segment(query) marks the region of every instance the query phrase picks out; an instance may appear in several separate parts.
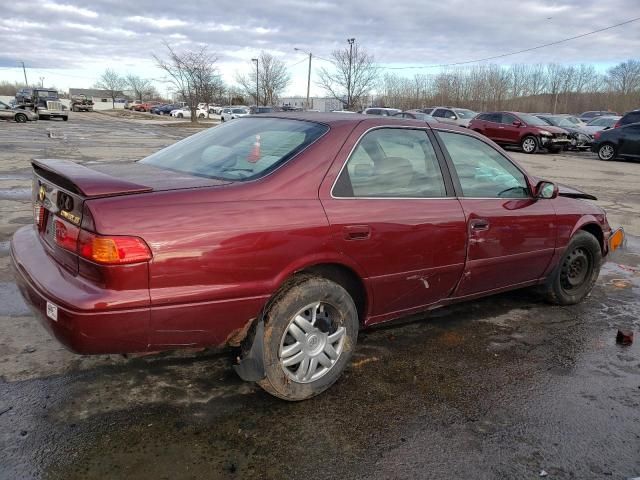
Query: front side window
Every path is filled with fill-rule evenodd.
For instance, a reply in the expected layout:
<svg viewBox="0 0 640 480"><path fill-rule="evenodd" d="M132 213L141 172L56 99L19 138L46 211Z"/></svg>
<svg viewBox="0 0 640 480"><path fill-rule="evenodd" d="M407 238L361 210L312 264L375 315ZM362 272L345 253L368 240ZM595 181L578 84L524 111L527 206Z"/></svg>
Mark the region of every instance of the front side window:
<svg viewBox="0 0 640 480"><path fill-rule="evenodd" d="M145 158L140 162L157 167L203 177L237 181L251 180L262 177L300 152L328 131L328 126L312 122L274 118L243 117L233 122L225 123L189 137Z"/></svg>
<svg viewBox="0 0 640 480"><path fill-rule="evenodd" d="M426 132L419 130L385 128L371 131L362 138L348 160L337 181L332 194L337 197L431 198L447 196L443 178L435 152Z"/></svg>
<svg viewBox="0 0 640 480"><path fill-rule="evenodd" d="M486 198L529 198L529 190L524 174L512 163L491 146L476 138L468 135L445 132L437 132L447 150L455 168L462 190L463 197Z"/></svg>

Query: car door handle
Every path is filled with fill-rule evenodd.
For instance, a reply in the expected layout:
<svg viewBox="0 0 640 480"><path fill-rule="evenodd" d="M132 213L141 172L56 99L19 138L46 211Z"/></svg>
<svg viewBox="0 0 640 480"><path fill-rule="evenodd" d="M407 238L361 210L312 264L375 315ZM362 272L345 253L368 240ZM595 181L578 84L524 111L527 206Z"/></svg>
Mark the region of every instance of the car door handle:
<svg viewBox="0 0 640 480"><path fill-rule="evenodd" d="M371 228L367 225L352 225L350 226L346 226L343 228L343 232L345 240L368 240L371 236Z"/></svg>
<svg viewBox="0 0 640 480"><path fill-rule="evenodd" d="M490 225L489 221L485 219L474 219L470 220L470 230L473 232L481 231L485 231L489 229Z"/></svg>

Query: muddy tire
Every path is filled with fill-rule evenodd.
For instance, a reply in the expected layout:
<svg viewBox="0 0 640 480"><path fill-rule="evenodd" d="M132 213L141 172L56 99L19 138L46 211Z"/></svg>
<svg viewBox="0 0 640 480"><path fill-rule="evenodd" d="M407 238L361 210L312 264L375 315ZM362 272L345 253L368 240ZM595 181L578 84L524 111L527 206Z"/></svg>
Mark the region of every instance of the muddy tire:
<svg viewBox="0 0 640 480"><path fill-rule="evenodd" d="M538 152L538 141L535 137L531 135L527 135L522 139L521 144L521 148L524 153L531 154Z"/></svg>
<svg viewBox="0 0 640 480"><path fill-rule="evenodd" d="M15 115L15 122L20 123L26 123L28 119L26 115L21 113L19 113Z"/></svg>
<svg viewBox="0 0 640 480"><path fill-rule="evenodd" d="M343 287L327 279L310 276L302 276L296 279L275 298L265 316L263 359L266 377L258 382L265 391L284 400L297 401L308 399L325 391L337 380L347 365L357 342L358 328L358 315L353 299Z"/></svg>
<svg viewBox="0 0 640 480"><path fill-rule="evenodd" d="M591 291L597 280L602 262L602 253L600 243L592 234L585 231L578 231L574 236L565 251L556 268L549 277L544 287L544 292L548 301L558 305L572 305L581 302Z"/></svg>

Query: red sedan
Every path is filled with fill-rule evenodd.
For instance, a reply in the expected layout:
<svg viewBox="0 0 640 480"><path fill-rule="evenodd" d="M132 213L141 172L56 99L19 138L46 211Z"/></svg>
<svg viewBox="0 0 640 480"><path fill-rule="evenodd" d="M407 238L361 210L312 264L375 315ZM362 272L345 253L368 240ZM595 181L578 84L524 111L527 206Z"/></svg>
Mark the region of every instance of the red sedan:
<svg viewBox="0 0 640 480"><path fill-rule="evenodd" d="M594 286L603 257L622 241L622 233L613 233L601 208L585 200L589 195L532 177L490 140L466 129L445 125L370 116L308 113L251 116L205 130L133 164L102 164L88 168L66 160L34 161L34 224L17 230L10 245L19 288L54 335L71 350L86 354L154 351L199 346L238 346L243 349L236 369L243 379L256 381L269 392L287 400L302 400L320 393L334 383L348 363L355 346L359 329L418 312L511 289L539 285L552 302L566 305L582 301Z"/></svg>

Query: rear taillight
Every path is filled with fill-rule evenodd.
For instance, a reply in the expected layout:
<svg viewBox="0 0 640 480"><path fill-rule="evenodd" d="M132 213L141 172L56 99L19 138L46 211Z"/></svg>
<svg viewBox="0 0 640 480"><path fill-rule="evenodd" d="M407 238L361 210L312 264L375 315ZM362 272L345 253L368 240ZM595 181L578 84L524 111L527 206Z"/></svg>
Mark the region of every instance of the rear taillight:
<svg viewBox="0 0 640 480"><path fill-rule="evenodd" d="M80 229L79 228L66 221L56 217L53 222L54 230L54 236L56 244L61 247L72 252L76 251Z"/></svg>
<svg viewBox="0 0 640 480"><path fill-rule="evenodd" d="M118 265L142 262L150 260L152 256L148 246L141 238L129 236L103 236L80 228L63 219L56 217L53 222L55 243L60 247L71 252L77 252L80 256L96 263L108 265Z"/></svg>
<svg viewBox="0 0 640 480"><path fill-rule="evenodd" d="M150 260L152 258L150 250L144 241L138 237L120 236L104 236L81 230L78 239L78 253L83 257L96 263L116 265L142 262Z"/></svg>

